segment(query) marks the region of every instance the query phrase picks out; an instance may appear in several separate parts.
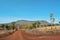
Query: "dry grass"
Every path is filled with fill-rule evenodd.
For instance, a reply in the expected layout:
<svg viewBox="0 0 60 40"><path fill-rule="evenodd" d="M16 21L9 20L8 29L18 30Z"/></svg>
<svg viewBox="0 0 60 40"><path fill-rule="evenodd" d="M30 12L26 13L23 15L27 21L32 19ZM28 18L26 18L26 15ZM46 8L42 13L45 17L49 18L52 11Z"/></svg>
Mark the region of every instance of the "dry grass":
<svg viewBox="0 0 60 40"><path fill-rule="evenodd" d="M0 30L0 38L3 37L7 36L13 33L14 32L16 31L12 30Z"/></svg>

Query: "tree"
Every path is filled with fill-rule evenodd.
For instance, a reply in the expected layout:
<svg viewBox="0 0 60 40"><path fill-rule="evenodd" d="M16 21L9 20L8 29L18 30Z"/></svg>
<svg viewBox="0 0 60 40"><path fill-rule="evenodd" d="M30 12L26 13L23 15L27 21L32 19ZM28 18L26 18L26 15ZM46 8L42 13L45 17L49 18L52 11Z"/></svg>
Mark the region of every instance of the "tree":
<svg viewBox="0 0 60 40"><path fill-rule="evenodd" d="M35 21L33 24L33 27L37 28L38 26L39 28L40 22L39 21Z"/></svg>
<svg viewBox="0 0 60 40"><path fill-rule="evenodd" d="M55 19L53 13L50 13L50 17L51 25L54 24Z"/></svg>
<svg viewBox="0 0 60 40"><path fill-rule="evenodd" d="M60 25L60 20L59 23Z"/></svg>
<svg viewBox="0 0 60 40"><path fill-rule="evenodd" d="M3 31L5 29L4 24L0 24L0 29L1 27Z"/></svg>
<svg viewBox="0 0 60 40"><path fill-rule="evenodd" d="M9 30L10 30L10 26L6 25L6 29Z"/></svg>
<svg viewBox="0 0 60 40"><path fill-rule="evenodd" d="M12 22L13 31L15 28L16 30L15 23L17 22Z"/></svg>
<svg viewBox="0 0 60 40"><path fill-rule="evenodd" d="M6 30L6 25L5 24L1 24L3 29Z"/></svg>
<svg viewBox="0 0 60 40"><path fill-rule="evenodd" d="M20 29L33 29L33 26L31 22L30 24L22 25L20 25Z"/></svg>
<svg viewBox="0 0 60 40"><path fill-rule="evenodd" d="M33 29L33 26L31 22L30 24L26 25L27 27L25 28L29 29Z"/></svg>

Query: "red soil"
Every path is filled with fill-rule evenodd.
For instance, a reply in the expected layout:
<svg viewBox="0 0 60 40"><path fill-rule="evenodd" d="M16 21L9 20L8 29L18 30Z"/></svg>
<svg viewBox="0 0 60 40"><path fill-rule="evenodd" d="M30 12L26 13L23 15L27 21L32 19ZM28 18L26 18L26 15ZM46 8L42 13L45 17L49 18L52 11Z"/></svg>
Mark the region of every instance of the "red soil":
<svg viewBox="0 0 60 40"><path fill-rule="evenodd" d="M0 40L60 40L60 34L56 34L48 35L38 35L30 33L28 33L23 30L18 30L20 31L17 31L14 33L6 37L0 38Z"/></svg>

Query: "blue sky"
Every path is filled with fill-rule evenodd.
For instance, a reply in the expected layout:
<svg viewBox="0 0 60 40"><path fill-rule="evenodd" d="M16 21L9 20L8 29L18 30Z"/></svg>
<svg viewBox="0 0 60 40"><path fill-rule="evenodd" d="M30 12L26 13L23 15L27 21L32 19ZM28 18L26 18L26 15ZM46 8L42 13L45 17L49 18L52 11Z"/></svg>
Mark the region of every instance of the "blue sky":
<svg viewBox="0 0 60 40"><path fill-rule="evenodd" d="M21 20L43 20L50 21L50 20L49 16L51 12L54 13L55 20L56 24L59 20L60 22L60 0L0 0L0 23L7 23L12 21Z"/></svg>

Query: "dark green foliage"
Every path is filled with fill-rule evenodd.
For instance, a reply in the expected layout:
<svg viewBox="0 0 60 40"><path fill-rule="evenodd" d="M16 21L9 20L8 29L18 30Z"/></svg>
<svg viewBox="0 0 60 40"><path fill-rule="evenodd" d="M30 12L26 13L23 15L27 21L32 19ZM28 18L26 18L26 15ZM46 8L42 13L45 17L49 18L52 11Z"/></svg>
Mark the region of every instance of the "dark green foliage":
<svg viewBox="0 0 60 40"><path fill-rule="evenodd" d="M32 29L38 27L39 27L40 23L39 21L35 21L35 22L25 25L22 25L18 28L23 29Z"/></svg>
<svg viewBox="0 0 60 40"><path fill-rule="evenodd" d="M33 27L37 28L38 26L39 28L40 22L39 21L35 21L33 24Z"/></svg>
<svg viewBox="0 0 60 40"><path fill-rule="evenodd" d="M6 28L8 30L11 28L7 25Z"/></svg>
<svg viewBox="0 0 60 40"><path fill-rule="evenodd" d="M12 28L13 30L16 29L15 24L17 22L12 22Z"/></svg>
<svg viewBox="0 0 60 40"><path fill-rule="evenodd" d="M33 25L32 24L28 24L26 25L22 25L18 28L23 29L32 29L33 27Z"/></svg>
<svg viewBox="0 0 60 40"><path fill-rule="evenodd" d="M59 23L60 25L60 20Z"/></svg>

